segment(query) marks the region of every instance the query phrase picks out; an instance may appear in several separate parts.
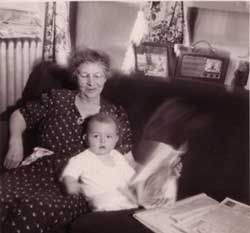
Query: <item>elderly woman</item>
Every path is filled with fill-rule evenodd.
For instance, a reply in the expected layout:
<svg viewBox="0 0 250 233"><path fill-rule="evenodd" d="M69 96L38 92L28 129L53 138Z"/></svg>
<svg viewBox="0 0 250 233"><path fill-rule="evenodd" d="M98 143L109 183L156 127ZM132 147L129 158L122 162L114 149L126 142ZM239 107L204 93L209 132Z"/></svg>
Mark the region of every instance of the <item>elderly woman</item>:
<svg viewBox="0 0 250 233"><path fill-rule="evenodd" d="M60 189L58 178L61 170L70 157L86 148L84 140L85 134L85 119L90 116L100 112L107 114L111 114L119 120L122 129L120 134L121 140L117 147L120 152L125 153L131 150L131 134L127 115L121 107L115 106L102 98L101 94L105 83L110 74L110 61L108 56L101 52L89 49L77 52L71 57L70 66L73 76L79 87L77 91L67 90L53 90L49 93L43 94L39 101L29 102L12 114L10 121L10 132L9 149L4 162L4 166L8 169L12 169L1 176L0 199L0 210L1 222L3 233L10 232L30 232L34 233L49 232L68 223L81 214L89 211L87 203L83 196L72 196L64 194ZM36 127L38 123L39 134L40 132L39 146L47 149L53 152L52 155L41 158L27 166L19 166L23 159L23 146L22 135L25 129Z"/></svg>

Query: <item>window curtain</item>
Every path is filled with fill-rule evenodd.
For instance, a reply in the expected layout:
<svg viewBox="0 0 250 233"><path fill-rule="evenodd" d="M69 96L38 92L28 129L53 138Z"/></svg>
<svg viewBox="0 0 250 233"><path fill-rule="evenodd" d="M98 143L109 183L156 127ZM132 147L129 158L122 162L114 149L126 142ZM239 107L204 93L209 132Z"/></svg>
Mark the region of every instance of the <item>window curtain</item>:
<svg viewBox="0 0 250 233"><path fill-rule="evenodd" d="M59 64L65 66L67 65L68 57L71 51L70 30L69 26L70 24L69 20L70 8L70 1L64 2L46 2L45 11L44 39L43 50L43 60L50 61L54 61Z"/></svg>
<svg viewBox="0 0 250 233"><path fill-rule="evenodd" d="M183 43L184 37L184 20L183 1L154 1L152 2L147 2L144 7L144 14L147 21L149 29L148 34L145 34L143 41L160 43L163 44L167 42L174 43L172 44L179 43Z"/></svg>
<svg viewBox="0 0 250 233"><path fill-rule="evenodd" d="M129 45L126 53L122 67L122 71L125 73L130 73L135 70L135 58L133 50L133 44L138 45L142 42L150 42L162 44L167 43L184 43L184 18L183 1L149 1L142 4L137 17L134 28L131 33Z"/></svg>
<svg viewBox="0 0 250 233"><path fill-rule="evenodd" d="M134 50L133 45L139 45L144 35L148 33L148 27L147 22L144 16L144 13L142 9L140 9L137 14L137 19L136 17L135 23L130 36L129 43L123 62L121 69L123 72L128 74L134 71L135 67L135 61Z"/></svg>

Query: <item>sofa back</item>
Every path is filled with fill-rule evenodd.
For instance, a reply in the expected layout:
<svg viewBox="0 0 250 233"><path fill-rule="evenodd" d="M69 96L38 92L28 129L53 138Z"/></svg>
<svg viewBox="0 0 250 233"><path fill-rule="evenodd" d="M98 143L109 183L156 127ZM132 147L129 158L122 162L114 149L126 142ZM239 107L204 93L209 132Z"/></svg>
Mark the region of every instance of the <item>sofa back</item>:
<svg viewBox="0 0 250 233"><path fill-rule="evenodd" d="M105 97L114 103L122 105L128 113L133 133L133 140L135 147L142 138L144 126L161 104L170 99L175 98L179 98L184 99L187 105L194 106L202 112L212 116L213 122L200 133L191 139L189 143L189 149L184 158L182 175L179 181L179 187L178 196L181 198L199 193L204 192L220 201L227 196L246 203L250 204L249 191L249 92L245 90L241 89L228 90L225 86L218 86L207 83L201 83L181 80L168 82L167 80L133 74L128 76L119 74L115 74L112 78L107 81L103 93ZM52 81L46 81L45 86L39 85L41 88L34 93L33 85L37 86L37 77L43 83L42 79L35 73L26 88L26 100L38 95L46 89L46 91L53 88L63 88L67 87L69 81L70 75L65 75L65 71L53 67L53 70L45 78L52 77ZM0 132L3 144L1 147L1 159L6 151L8 130L4 127L5 130ZM31 144L30 138L35 138L29 135L28 145ZM136 158L139 162L141 158L135 153Z"/></svg>
<svg viewBox="0 0 250 233"><path fill-rule="evenodd" d="M143 128L152 115L164 101L174 98L179 98L183 99L187 105L194 106L206 115L211 116L212 122L198 134L191 138L189 144L189 149L184 158L182 176L179 181L179 198L204 192L220 201L227 196L246 203L250 203L249 192L249 91L241 89L228 89L224 86L188 81L175 81L169 82L163 79L144 77L136 75L125 77L117 75L116 77L108 81L104 90L104 96L113 102L122 105L128 113L133 131L135 146L143 138Z"/></svg>

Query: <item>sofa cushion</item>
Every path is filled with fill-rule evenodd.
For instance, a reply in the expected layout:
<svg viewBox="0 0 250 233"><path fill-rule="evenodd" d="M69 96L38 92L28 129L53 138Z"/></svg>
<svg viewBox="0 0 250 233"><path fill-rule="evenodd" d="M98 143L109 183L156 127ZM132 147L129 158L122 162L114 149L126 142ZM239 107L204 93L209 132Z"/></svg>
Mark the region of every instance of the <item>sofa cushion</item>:
<svg viewBox="0 0 250 233"><path fill-rule="evenodd" d="M153 232L140 223L133 217L134 209L129 210L113 211L94 212L79 217L71 224L69 232L72 233L129 233L153 233Z"/></svg>

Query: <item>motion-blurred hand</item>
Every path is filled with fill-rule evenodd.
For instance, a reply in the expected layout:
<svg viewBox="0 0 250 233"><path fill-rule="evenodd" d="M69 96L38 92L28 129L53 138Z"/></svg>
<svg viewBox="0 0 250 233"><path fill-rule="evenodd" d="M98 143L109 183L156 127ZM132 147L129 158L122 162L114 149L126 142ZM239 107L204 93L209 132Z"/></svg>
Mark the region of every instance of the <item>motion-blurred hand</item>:
<svg viewBox="0 0 250 233"><path fill-rule="evenodd" d="M181 159L179 156L179 159L178 157L172 166L173 170L173 175L177 176L175 177L179 177L181 176L181 172L183 167L183 164Z"/></svg>
<svg viewBox="0 0 250 233"><path fill-rule="evenodd" d="M173 173L172 175L177 176L175 177L180 177L181 175L181 174L183 167L182 159L182 155L186 153L188 149L188 142L186 142L182 144L178 150L180 154L181 155L177 157L171 165L171 166Z"/></svg>

